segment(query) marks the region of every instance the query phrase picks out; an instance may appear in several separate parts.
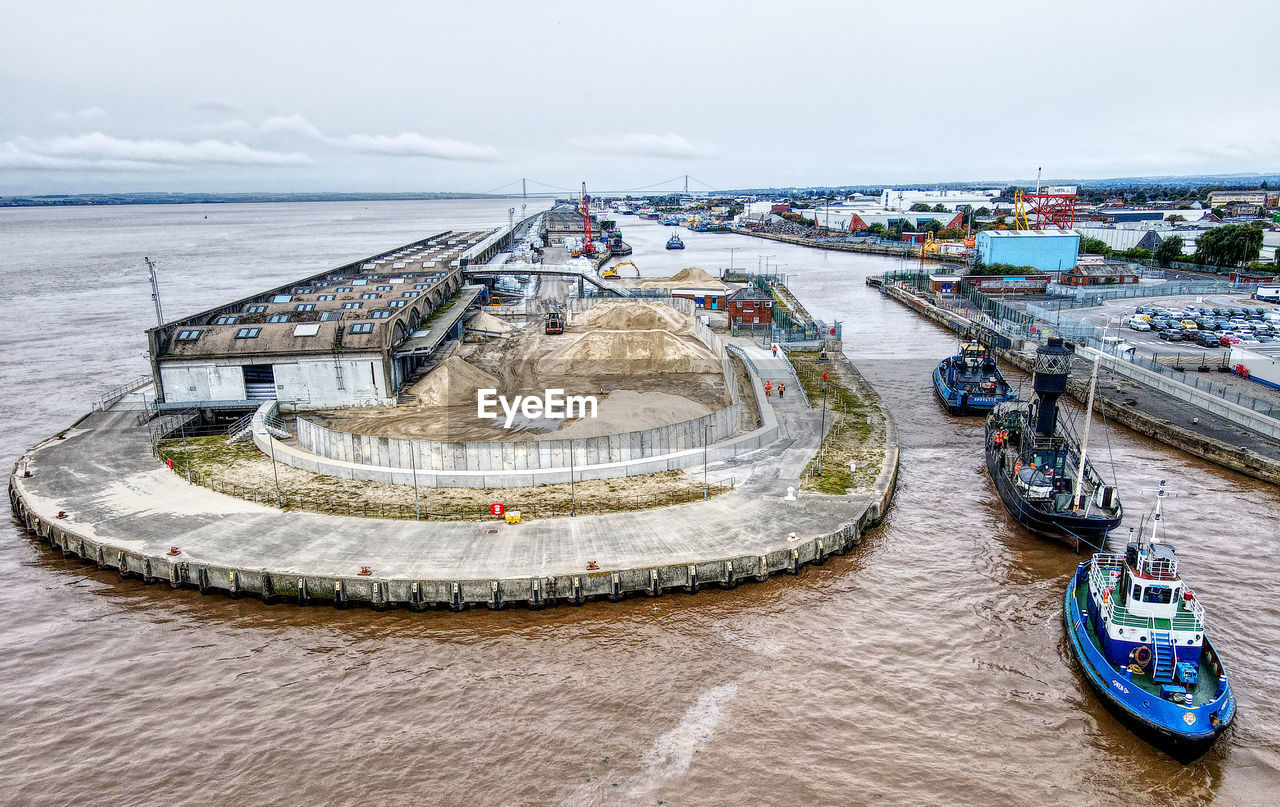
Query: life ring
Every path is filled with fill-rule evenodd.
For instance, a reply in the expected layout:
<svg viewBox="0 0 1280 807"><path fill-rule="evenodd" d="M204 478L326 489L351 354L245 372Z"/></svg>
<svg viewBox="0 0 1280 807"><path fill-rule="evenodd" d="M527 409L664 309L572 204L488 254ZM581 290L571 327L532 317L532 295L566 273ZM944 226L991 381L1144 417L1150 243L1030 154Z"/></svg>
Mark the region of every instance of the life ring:
<svg viewBox="0 0 1280 807"><path fill-rule="evenodd" d="M1145 668L1151 658L1151 651L1146 645L1142 645L1131 651L1131 657L1134 662L1140 666Z"/></svg>

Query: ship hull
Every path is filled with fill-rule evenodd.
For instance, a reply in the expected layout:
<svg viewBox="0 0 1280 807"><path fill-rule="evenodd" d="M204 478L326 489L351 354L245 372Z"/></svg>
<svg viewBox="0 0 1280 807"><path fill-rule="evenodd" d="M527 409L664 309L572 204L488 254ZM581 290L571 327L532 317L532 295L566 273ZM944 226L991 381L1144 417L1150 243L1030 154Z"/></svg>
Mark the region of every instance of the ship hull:
<svg viewBox="0 0 1280 807"><path fill-rule="evenodd" d="M1087 563L1080 565L1068 584L1064 600L1064 623L1072 654L1094 692L1111 713L1142 739L1185 765L1203 755L1232 723L1235 717L1236 705L1229 684L1225 686L1223 694L1213 701L1193 708L1186 708L1161 699L1139 688L1108 663L1087 632L1086 617L1080 610L1076 590L1079 585L1087 585ZM1204 641L1206 651L1213 652L1207 636Z"/></svg>

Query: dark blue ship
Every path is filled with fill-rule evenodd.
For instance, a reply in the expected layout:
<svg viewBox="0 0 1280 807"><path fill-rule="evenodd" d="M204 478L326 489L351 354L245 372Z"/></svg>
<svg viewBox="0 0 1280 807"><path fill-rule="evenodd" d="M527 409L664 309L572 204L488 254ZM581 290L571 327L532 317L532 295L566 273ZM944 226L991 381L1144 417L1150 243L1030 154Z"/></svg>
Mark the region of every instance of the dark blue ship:
<svg viewBox="0 0 1280 807"><path fill-rule="evenodd" d="M666 243L666 249L670 250L675 249L684 249L685 245L678 235L673 234Z"/></svg>
<svg viewBox="0 0 1280 807"><path fill-rule="evenodd" d="M1147 741L1185 764L1201 756L1234 721L1237 706L1222 661L1207 637L1204 608L1179 575L1177 555L1172 545L1158 541L1165 484L1161 482L1148 540L1128 543L1124 554L1098 553L1088 562L1080 564L1066 588L1064 617L1071 649L1090 684L1109 710Z"/></svg>
<svg viewBox="0 0 1280 807"><path fill-rule="evenodd" d="M1010 514L1024 527L1040 536L1054 538L1077 550L1081 544L1101 550L1109 531L1122 521L1123 511L1116 487L1106 484L1086 457L1097 365L1085 414L1084 438L1078 438L1058 416L1057 398L1066 390L1074 349L1055 336L1037 350L1033 377L1034 399L1030 402L1007 401L996 406L987 419L985 434L987 467L997 491Z"/></svg>
<svg viewBox="0 0 1280 807"><path fill-rule="evenodd" d="M946 358L935 369L933 377L935 390L942 404L949 413L956 415L989 413L997 404L1016 399L1016 394L1000 372L995 359L981 343L975 341L965 345L960 353Z"/></svg>

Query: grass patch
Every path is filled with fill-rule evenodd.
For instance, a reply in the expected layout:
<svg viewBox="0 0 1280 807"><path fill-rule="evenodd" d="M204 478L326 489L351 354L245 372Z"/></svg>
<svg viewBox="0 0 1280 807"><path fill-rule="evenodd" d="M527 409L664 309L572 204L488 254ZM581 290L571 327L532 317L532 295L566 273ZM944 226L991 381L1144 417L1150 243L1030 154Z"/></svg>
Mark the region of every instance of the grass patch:
<svg viewBox="0 0 1280 807"><path fill-rule="evenodd" d="M819 351L787 351L811 406L822 409L825 390L828 429L821 448L821 474L818 473L819 458L816 453L804 471L801 488L840 496L857 487L869 487L878 477L883 456L883 417L878 406L857 392L859 385L847 364L839 359L819 363ZM828 381L823 382L823 372L828 374ZM851 463L855 463L856 473L850 470Z"/></svg>

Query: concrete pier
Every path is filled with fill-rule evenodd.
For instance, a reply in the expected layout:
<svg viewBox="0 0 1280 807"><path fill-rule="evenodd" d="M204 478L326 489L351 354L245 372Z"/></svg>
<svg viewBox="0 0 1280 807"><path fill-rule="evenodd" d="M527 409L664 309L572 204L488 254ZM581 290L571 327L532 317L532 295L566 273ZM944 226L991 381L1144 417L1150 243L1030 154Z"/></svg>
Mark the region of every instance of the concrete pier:
<svg viewBox="0 0 1280 807"><path fill-rule="evenodd" d="M29 451L15 467L8 487L12 508L27 529L53 548L129 577L236 596L253 595L268 601L420 608L502 607L521 602L533 607L678 590L693 592L710 585L729 587L814 563L858 545L865 530L879 522L891 500L898 464L896 427L885 410L885 454L876 484L845 496L802 493L793 501L786 500L820 440L817 413L795 396L769 401L787 436L748 456L709 466L710 481L747 478L735 491L701 502L647 511L509 524L378 520L279 510L226 496L188 483L152 457L146 428L135 423L135 412L117 409L92 413L65 431Z"/></svg>

